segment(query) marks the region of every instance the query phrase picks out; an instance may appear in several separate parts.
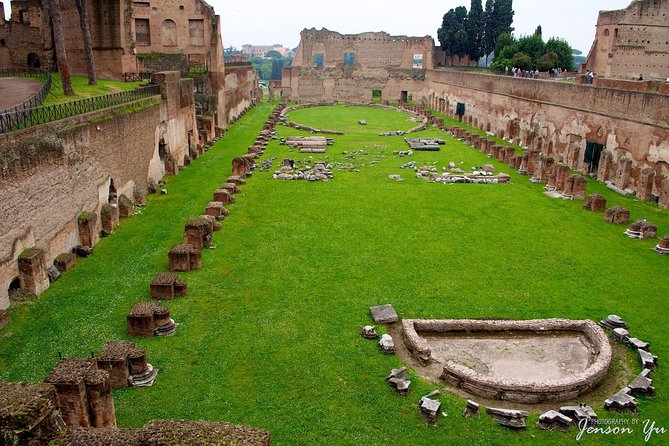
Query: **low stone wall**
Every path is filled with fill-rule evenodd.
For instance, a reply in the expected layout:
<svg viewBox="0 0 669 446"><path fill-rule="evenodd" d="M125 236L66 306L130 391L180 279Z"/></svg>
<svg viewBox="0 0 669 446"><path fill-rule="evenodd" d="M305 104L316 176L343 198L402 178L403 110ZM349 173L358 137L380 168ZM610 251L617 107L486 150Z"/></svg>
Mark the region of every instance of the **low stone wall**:
<svg viewBox="0 0 669 446"><path fill-rule="evenodd" d="M429 345L418 333L479 332L489 333L500 332L531 332L539 334L550 332L570 331L584 333L594 348L595 361L584 371L568 378L544 381L539 383L527 383L484 376L471 369L451 361L444 365L442 378L450 384L466 391L486 398L528 403L536 403L568 400L576 398L597 386L607 374L612 354L608 338L604 331L592 321L584 320L551 319L519 321L487 320L422 320L404 319L402 323L403 339L408 349L423 365L433 361Z"/></svg>

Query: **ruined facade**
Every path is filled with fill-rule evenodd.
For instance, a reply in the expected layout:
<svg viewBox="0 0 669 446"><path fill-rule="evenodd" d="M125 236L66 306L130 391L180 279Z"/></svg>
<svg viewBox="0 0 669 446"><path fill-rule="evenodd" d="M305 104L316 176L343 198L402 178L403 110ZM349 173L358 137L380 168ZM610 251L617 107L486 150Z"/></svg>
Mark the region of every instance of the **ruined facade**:
<svg viewBox="0 0 669 446"><path fill-rule="evenodd" d="M141 72L172 71L196 71L199 109L205 118L201 126L203 132L219 135L227 128L227 124L256 101L257 79L251 65L243 77L250 83L239 88L227 87L222 40L220 32L220 18L204 0L156 0L152 1L88 0L88 6L95 66L99 78L124 79ZM40 0L13 0L11 4L12 17L8 23L0 23L0 66L28 66L52 69L56 67L49 13ZM66 50L71 71L76 74L86 74L86 63L79 14L74 0L60 0L62 11ZM226 109L226 91L237 97L230 110Z"/></svg>
<svg viewBox="0 0 669 446"><path fill-rule="evenodd" d="M284 95L292 100L315 101L369 101L374 97L396 102L422 102L438 111L455 117L458 103L465 107L461 118L469 123L582 172L593 174L620 190L633 191L640 199L657 201L662 207L669 207L669 114L669 84L657 82L632 82L614 79L597 79L594 85L581 85L442 70L433 66L442 64L440 48L435 48L430 38L391 37L384 33L367 33L348 36L324 30L318 31L312 29L303 31L293 67L285 69L281 89ZM652 8L639 0L620 13L621 17L644 11L642 20L668 20L663 14L669 0L654 2ZM417 62L421 53L423 62L420 69ZM637 88L629 89L627 84L635 84Z"/></svg>
<svg viewBox="0 0 669 446"><path fill-rule="evenodd" d="M85 244L80 227L83 215L93 215L91 232L97 234L102 227L103 207L117 196L136 197L136 191L146 190L149 180L157 181L166 173L176 173L190 154L197 149L199 136L196 122L193 79L181 79L178 72L154 73L154 80L160 87L157 95L135 105L139 110L129 113L123 111L123 105L2 135L0 142L0 202L4 203L0 222L0 311L9 307L9 290L18 287L39 294L50 285L46 272L60 254L70 252L75 245ZM118 135L133 135L120 141Z"/></svg>
<svg viewBox="0 0 669 446"><path fill-rule="evenodd" d="M669 75L669 0L634 0L626 9L600 12L597 23L595 40L592 46L585 65L585 69L595 72L597 76L627 79L638 79L641 74L644 79L656 79L665 80Z"/></svg>
<svg viewBox="0 0 669 446"><path fill-rule="evenodd" d="M386 89L390 85L410 79L418 81L424 80L425 70L433 68L435 47L432 37L392 36L384 32L374 32L351 35L345 35L325 29L317 30L313 28L302 30L300 43L291 67L285 68L283 72L282 91L288 96L296 100L322 100L334 99L343 100L364 99L371 100L372 92Z"/></svg>

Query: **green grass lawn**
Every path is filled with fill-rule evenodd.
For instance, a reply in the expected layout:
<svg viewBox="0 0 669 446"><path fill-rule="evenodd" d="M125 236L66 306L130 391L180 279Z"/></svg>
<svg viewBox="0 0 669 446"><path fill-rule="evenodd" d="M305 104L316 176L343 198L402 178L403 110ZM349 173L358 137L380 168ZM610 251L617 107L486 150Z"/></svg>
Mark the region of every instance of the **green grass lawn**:
<svg viewBox="0 0 669 446"><path fill-rule="evenodd" d="M604 223L601 215L581 209L583 202L556 200L544 196L540 185L434 129L420 134L446 138L441 152L419 152L409 159L392 155L392 150L407 150L402 137L377 137L377 131L413 128L407 115L374 109L336 107L291 111L290 119L307 125L345 131L323 157L302 155L273 141L263 159L274 158L277 169L283 157L359 163L359 172L336 171L334 180L319 183L271 180L271 172L256 172L243 187L221 230L214 235L215 248L203 253L204 269L186 274L190 296L166 303L180 327L172 338L131 339L147 350L149 361L161 371L153 388L113 391L119 427L138 427L156 418L224 420L269 429L273 445L533 445L576 444L575 435L541 431L532 427L538 416L534 412L525 431L512 432L495 424L487 414L479 420L462 418L465 400L446 392L439 397L449 417L440 417L437 427L428 427L417 414L418 399L436 387L412 375L414 386L408 397L398 397L383 379L391 369L403 365L398 357L381 354L375 342L362 340L356 327L372 322L367 307L391 302L402 318L587 318L597 321L612 312L626 318L634 335L651 343L653 353L660 357L660 368L652 374L658 396L639 399L640 414L621 418L640 420L633 435L585 435L580 444L643 444L642 422L648 418L669 429L666 317L669 313L669 260L649 250L657 241L633 241L621 235L625 228ZM199 214L230 173L231 159L251 144L274 105L263 102L236 124L212 149L168 182L168 195L151 195L142 214L124 220L116 232L96 246L93 258L83 259L40 297L11 311L13 322L0 332L0 379L41 382L56 363L59 355L87 357L113 339L127 339L125 315L135 302L148 298L150 280L167 266L167 250L181 239L186 218ZM438 184L416 179L413 172L398 167L409 160L443 167L453 160L464 168L490 163L513 177L509 185ZM634 218L647 217L658 225L661 236L669 231L669 213L649 204L619 196L592 182L589 188L630 209ZM649 444L668 444L669 434L656 434ZM595 408L602 418L620 418L603 410L601 400ZM301 133L296 130L279 126L280 137ZM341 152L367 151L352 161ZM387 174L402 174L404 182L389 181ZM640 366L634 361L630 364L636 374Z"/></svg>
<svg viewBox="0 0 669 446"><path fill-rule="evenodd" d="M44 105L50 105L72 101L86 98L96 96L134 89L138 86L143 84L143 82L129 82L100 79L97 80L97 85L93 86L88 85L88 76L72 75L72 83L75 95L71 96L64 95L63 91L61 78L59 73L52 73L53 84L50 92L44 102Z"/></svg>

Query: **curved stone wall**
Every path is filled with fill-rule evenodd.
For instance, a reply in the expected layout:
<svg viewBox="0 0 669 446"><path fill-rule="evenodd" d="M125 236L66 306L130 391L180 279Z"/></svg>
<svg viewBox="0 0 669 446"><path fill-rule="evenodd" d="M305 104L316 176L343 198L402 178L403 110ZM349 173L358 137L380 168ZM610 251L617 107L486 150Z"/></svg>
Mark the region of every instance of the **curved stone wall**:
<svg viewBox="0 0 669 446"><path fill-rule="evenodd" d="M445 362L441 378L450 384L471 393L487 398L526 403L535 403L570 400L576 398L597 386L607 374L612 354L611 347L607 336L601 328L590 320L551 319L518 321L494 320L420 320L404 319L402 323L403 338L408 349L423 365L433 361L429 345L418 333L477 332L487 333L500 332L531 332L538 333L571 331L583 333L591 344L594 351L594 361L586 370L566 378L530 383L482 375L474 370L451 361Z"/></svg>

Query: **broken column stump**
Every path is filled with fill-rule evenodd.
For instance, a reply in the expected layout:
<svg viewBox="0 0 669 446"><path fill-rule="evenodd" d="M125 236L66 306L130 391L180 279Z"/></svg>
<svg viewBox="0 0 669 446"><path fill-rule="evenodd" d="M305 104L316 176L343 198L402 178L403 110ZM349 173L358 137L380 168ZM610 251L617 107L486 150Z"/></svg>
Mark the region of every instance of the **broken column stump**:
<svg viewBox="0 0 669 446"><path fill-rule="evenodd" d="M584 206L583 204L583 209L590 210L594 212L601 212L605 210L606 206L606 198L598 194L594 193L587 196L586 199Z"/></svg>
<svg viewBox="0 0 669 446"><path fill-rule="evenodd" d="M35 295L39 295L48 288L50 284L45 263L44 254L43 250L36 248L30 248L23 251L18 258L18 264L21 287L31 294Z"/></svg>
<svg viewBox="0 0 669 446"><path fill-rule="evenodd" d="M201 251L189 244L179 244L172 247L168 254L169 262L169 271L187 272L192 270L201 268L202 266Z"/></svg>
<svg viewBox="0 0 669 446"><path fill-rule="evenodd" d="M176 297L182 297L187 295L187 285L185 281L180 280L177 274L166 272L160 272L154 279L150 286L150 293L152 298L159 299L173 299Z"/></svg>
<svg viewBox="0 0 669 446"><path fill-rule="evenodd" d="M80 213L77 218L80 242L82 246L93 247L99 242L99 233L97 229L97 216L95 213L86 211Z"/></svg>
<svg viewBox="0 0 669 446"><path fill-rule="evenodd" d="M242 185L246 184L246 181L240 177L238 176L234 176L234 175L227 178L226 183L232 183L238 185Z"/></svg>
<svg viewBox="0 0 669 446"><path fill-rule="evenodd" d="M110 378L106 371L98 370L94 359L67 358L61 360L46 378L45 383L51 384L55 387L62 417L68 427L115 427L116 423L114 405L111 391Z"/></svg>
<svg viewBox="0 0 669 446"><path fill-rule="evenodd" d="M215 201L208 203L206 207L205 214L210 215L214 217L224 217L228 215L229 211L224 207L224 203Z"/></svg>
<svg viewBox="0 0 669 446"><path fill-rule="evenodd" d="M199 217L192 217L187 220L184 231L184 243L192 245L196 250L202 250L203 248L211 246L212 241L213 227L212 223L207 218Z"/></svg>
<svg viewBox="0 0 669 446"><path fill-rule="evenodd" d="M605 210L604 221L609 223L616 224L628 224L630 220L631 216L630 211L623 207L619 206L614 206Z"/></svg>
<svg viewBox="0 0 669 446"><path fill-rule="evenodd" d="M54 386L47 384L34 384L15 382L0 382L0 444L9 445L48 445L52 439L64 434L65 425L59 409L58 398Z"/></svg>
<svg viewBox="0 0 669 446"><path fill-rule="evenodd" d="M236 198L228 191L230 190L223 189L219 189L214 192L214 201L223 203L224 205L231 204L236 202Z"/></svg>
<svg viewBox="0 0 669 446"><path fill-rule="evenodd" d="M231 194L236 194L241 192L241 189L234 183L225 183L219 188L225 190L226 190Z"/></svg>
<svg viewBox="0 0 669 446"><path fill-rule="evenodd" d="M170 317L170 310L156 302L140 302L135 304L127 316L128 334L131 336L138 336L149 337L167 335L173 334L176 329L176 325Z"/></svg>
<svg viewBox="0 0 669 446"><path fill-rule="evenodd" d="M119 211L117 207L110 204L104 204L101 209L101 225L103 230L110 233L118 226L119 222Z"/></svg>
<svg viewBox="0 0 669 446"><path fill-rule="evenodd" d="M119 215L122 218L126 218L131 216L134 212L134 204L125 194L121 194L118 199L118 203Z"/></svg>
<svg viewBox="0 0 669 446"><path fill-rule="evenodd" d="M659 254L662 255L669 255L669 234L666 234L660 241L653 249Z"/></svg>
<svg viewBox="0 0 669 446"><path fill-rule="evenodd" d="M97 363L99 369L107 371L110 376L110 383L113 388L123 388L131 386L144 387L151 386L155 380L158 371L152 365L147 362L145 350L137 347L132 343L124 341L112 341L105 345L96 359Z"/></svg>
<svg viewBox="0 0 669 446"><path fill-rule="evenodd" d="M638 220L631 224L624 234L631 238L643 239L656 238L657 234L657 227L645 219L641 220Z"/></svg>
<svg viewBox="0 0 669 446"><path fill-rule="evenodd" d="M77 256L73 253L63 253L59 255L54 259L54 264L58 269L61 272L67 271L75 265L77 260Z"/></svg>

